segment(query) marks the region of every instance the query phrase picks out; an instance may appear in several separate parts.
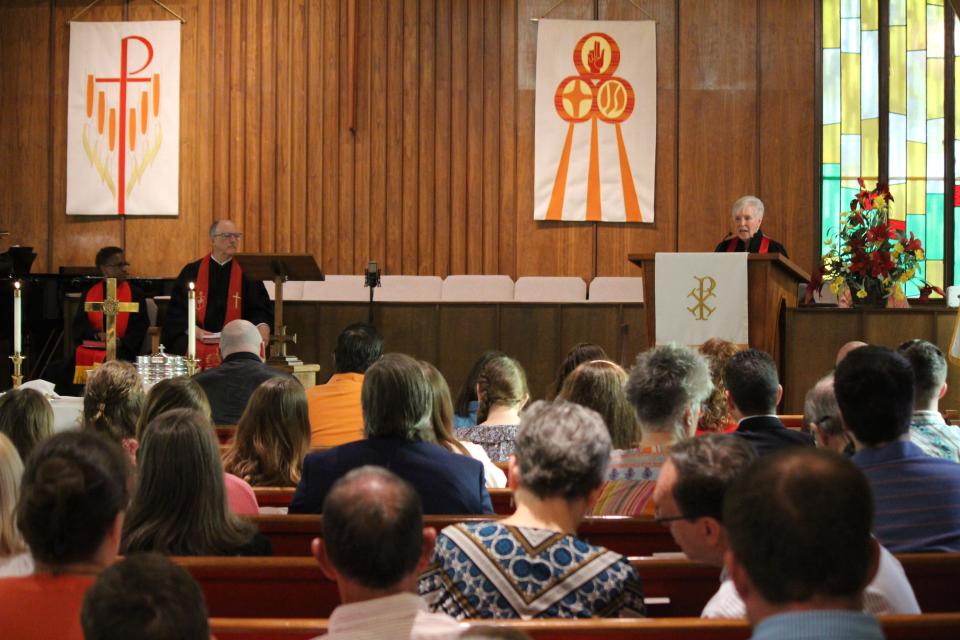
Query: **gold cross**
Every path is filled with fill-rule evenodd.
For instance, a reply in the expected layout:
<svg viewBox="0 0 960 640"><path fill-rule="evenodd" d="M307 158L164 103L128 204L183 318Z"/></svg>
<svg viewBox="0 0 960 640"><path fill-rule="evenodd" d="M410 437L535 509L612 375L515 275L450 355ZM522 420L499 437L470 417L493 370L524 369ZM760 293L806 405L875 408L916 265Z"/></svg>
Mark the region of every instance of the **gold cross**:
<svg viewBox="0 0 960 640"><path fill-rule="evenodd" d="M235 309L239 308L239 304L241 300L241 297L239 293L235 293L232 297L234 300L235 305Z"/></svg>
<svg viewBox="0 0 960 640"><path fill-rule="evenodd" d="M103 313L106 336L106 352L105 361L116 360L117 337L116 332L116 315L121 312L139 312L139 303L129 302L120 302L116 296L116 278L106 278L106 294L102 302L87 302L83 305L86 312L99 311Z"/></svg>

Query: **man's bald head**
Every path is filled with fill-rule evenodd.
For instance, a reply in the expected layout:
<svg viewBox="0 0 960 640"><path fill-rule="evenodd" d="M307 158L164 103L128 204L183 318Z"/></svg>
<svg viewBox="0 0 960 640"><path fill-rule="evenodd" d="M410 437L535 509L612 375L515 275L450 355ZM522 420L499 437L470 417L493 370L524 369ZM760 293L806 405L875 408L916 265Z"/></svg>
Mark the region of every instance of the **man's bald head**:
<svg viewBox="0 0 960 640"><path fill-rule="evenodd" d="M389 590L416 571L423 549L423 518L419 495L408 483L382 467L364 466L353 470L336 482L323 502L323 541L330 561L341 575L369 589Z"/></svg>
<svg viewBox="0 0 960 640"><path fill-rule="evenodd" d="M262 337L258 329L249 321L239 319L227 323L221 331L220 346L221 353L224 358L235 353L251 353L261 357Z"/></svg>
<svg viewBox="0 0 960 640"><path fill-rule="evenodd" d="M862 347L868 346L868 343L856 340L848 342L841 346L836 355L835 365L837 365L852 351Z"/></svg>

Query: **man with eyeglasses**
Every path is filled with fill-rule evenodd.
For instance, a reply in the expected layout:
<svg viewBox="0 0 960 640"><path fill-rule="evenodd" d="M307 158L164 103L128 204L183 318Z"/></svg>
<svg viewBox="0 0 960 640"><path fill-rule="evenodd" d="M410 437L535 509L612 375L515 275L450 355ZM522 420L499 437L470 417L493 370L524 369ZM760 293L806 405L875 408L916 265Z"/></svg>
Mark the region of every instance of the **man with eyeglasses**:
<svg viewBox="0 0 960 640"><path fill-rule="evenodd" d="M722 568L730 545L728 533L724 520L724 501L729 488L753 465L756 458L754 448L744 439L725 434L711 434L675 444L661 471L653 496L656 505L655 518L661 524L669 528L675 541L691 560ZM872 614L920 613L918 604L900 563L887 551L880 546L880 569L864 593L864 609ZM716 594L707 603L701 615L706 618L744 618L748 612L730 577L725 570L721 574L721 584Z"/></svg>
<svg viewBox="0 0 960 640"><path fill-rule="evenodd" d="M187 305L189 284L194 283L196 292L197 356L204 368L216 366L220 360L217 345L203 342L203 336L220 332L224 325L235 319L244 319L256 325L264 342L268 341L273 321L273 310L263 282L248 279L237 262L233 259L237 252L242 235L231 220L217 220L210 227L211 252L199 260L186 265L181 271L174 285L160 340L168 353L183 354L187 352Z"/></svg>
<svg viewBox="0 0 960 640"><path fill-rule="evenodd" d="M127 282L129 264L125 259L123 248L113 246L100 248L95 258L96 266L104 278L115 278L117 282L116 295L119 302L133 302L139 305L137 312L119 312L116 317L117 345L117 358L134 362L141 351L149 326L149 320L145 297L141 290ZM85 294L83 302L78 308L73 321L73 335L76 348L75 357L77 366L88 368L103 361L106 353L102 347L84 346L84 341L102 342L106 340L104 320L101 312L86 312L83 303L103 301L105 294L104 280L93 285ZM82 382L81 374L75 374L75 382Z"/></svg>

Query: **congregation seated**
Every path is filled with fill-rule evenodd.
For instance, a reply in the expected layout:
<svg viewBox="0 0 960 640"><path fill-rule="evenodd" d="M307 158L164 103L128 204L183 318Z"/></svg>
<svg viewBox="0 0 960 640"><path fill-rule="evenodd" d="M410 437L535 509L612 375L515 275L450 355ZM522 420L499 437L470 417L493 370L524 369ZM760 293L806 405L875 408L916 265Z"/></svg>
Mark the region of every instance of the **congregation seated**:
<svg viewBox="0 0 960 640"><path fill-rule="evenodd" d="M101 572L84 597L80 618L85 640L114 640L125 639L150 640L207 640L211 638L206 608L200 587L188 572L160 554L140 553L123 559Z"/></svg>
<svg viewBox="0 0 960 640"><path fill-rule="evenodd" d="M361 404L361 393L365 372L383 353L383 338L374 326L366 323L355 323L345 328L338 336L334 351L335 372L325 384L315 386L307 390L311 432L311 448L331 447L362 439L364 435L364 425Z"/></svg>
<svg viewBox="0 0 960 640"><path fill-rule="evenodd" d="M595 411L601 415L611 438L613 448L617 450L629 449L635 442L637 430L636 414L633 407L627 400L623 388L628 376L621 366L606 360L595 360L582 363L570 372L563 383L557 398L578 404Z"/></svg>
<svg viewBox="0 0 960 640"><path fill-rule="evenodd" d="M309 448L310 429L306 395L300 382L290 376L271 378L262 383L253 393L237 427L236 434L223 459L225 471L241 478L253 486L294 486L299 482L302 463Z"/></svg>
<svg viewBox="0 0 960 640"><path fill-rule="evenodd" d="M849 435L843 426L839 408L834 391L833 372L821 378L807 393L804 402L803 424L814 437L816 446L832 450L849 456L854 454L854 447Z"/></svg>
<svg viewBox="0 0 960 640"><path fill-rule="evenodd" d="M751 443L761 457L785 447L802 446L814 446L813 438L807 433L786 428L776 414L776 408L782 396L782 387L779 382L775 363L769 354L756 349L746 349L731 356L724 369L723 377L727 392L728 407L731 417L739 423L735 434Z"/></svg>
<svg viewBox="0 0 960 640"><path fill-rule="evenodd" d="M939 401L947 393L947 363L943 353L937 346L927 341L918 339L902 343L896 351L908 360L914 373L915 382L914 404L910 427L910 440L928 455L945 459L955 462L960 462L960 434L955 427L947 424L939 410Z"/></svg>
<svg viewBox="0 0 960 640"><path fill-rule="evenodd" d="M611 360L601 346L593 343L582 342L575 345L567 352L558 370L557 375L551 386L549 397L554 398L559 396L568 377L575 369L584 363L601 360Z"/></svg>
<svg viewBox="0 0 960 640"><path fill-rule="evenodd" d="M212 420L216 424L236 424L242 415L253 392L261 383L273 377L290 377L263 362L265 346L260 331L250 321L239 319L228 322L221 331L219 347L222 361L217 367L207 369L195 375L194 379L203 389L210 404Z"/></svg>
<svg viewBox="0 0 960 640"><path fill-rule="evenodd" d="M736 430L738 424L731 417L726 396L726 388L723 382L723 372L726 364L732 356L740 350L739 346L729 341L718 338L711 338L702 344L698 349L708 360L713 387L710 397L704 403L698 424L696 435L717 432L731 432Z"/></svg>
<svg viewBox="0 0 960 640"><path fill-rule="evenodd" d="M220 454L208 419L200 412L190 409L174 409L161 414L149 422L145 429L139 453L139 481L123 527L123 553L128 554L150 550L171 555L271 555L270 541L257 532L254 526L231 513L227 505Z"/></svg>
<svg viewBox="0 0 960 640"><path fill-rule="evenodd" d="M22 460L26 459L38 443L53 434L54 422L54 413L49 401L37 390L26 388L14 388L0 396L0 434L6 435L16 448Z"/></svg>
<svg viewBox="0 0 960 640"><path fill-rule="evenodd" d="M129 500L130 465L122 449L103 435L84 430L56 434L40 444L28 460L23 476L20 499L17 510L17 523L28 545L36 566L33 575L0 579L0 617L4 640L24 640L36 638L56 638L66 640L81 640L80 611L83 597L98 573L116 561L122 524Z"/></svg>
<svg viewBox="0 0 960 640"><path fill-rule="evenodd" d="M432 406L430 419L434 441L451 452L471 457L481 462L484 467L485 484L489 488L506 488L506 474L492 462L483 447L474 443L457 440L453 434L453 406L448 384L440 371L430 363L420 361L421 366L431 389Z"/></svg>
<svg viewBox="0 0 960 640"><path fill-rule="evenodd" d="M882 628L873 616L863 612L863 590L872 580L879 566L879 546L871 534L873 512L870 488L865 477L848 458L832 451L795 447L762 457L733 482L724 499L723 520L730 540L725 566L754 628L754 640L817 638L883 639Z"/></svg>
<svg viewBox="0 0 960 640"><path fill-rule="evenodd" d="M33 570L33 562L16 522L15 510L20 493L20 485L24 467L20 456L14 445L6 435L0 432L0 578L30 574Z"/></svg>
<svg viewBox="0 0 960 640"><path fill-rule="evenodd" d="M163 413L176 409L190 409L201 413L209 423L211 410L206 394L195 380L187 377L179 377L162 380L155 384L148 393L137 426L137 433L140 438L147 425ZM230 473L224 473L224 481L229 508L236 515L255 515L259 513L259 509L255 494L249 483L237 476Z"/></svg>
<svg viewBox="0 0 960 640"><path fill-rule="evenodd" d="M312 540L312 551L324 574L338 584L341 602L329 618L328 639L357 638L436 639L456 637L463 628L452 618L442 613L431 613L416 594L418 575L424 569L432 554L436 537L435 529L424 527L420 500L413 487L396 475L381 467L363 466L349 472L335 482L323 503L324 522L323 537Z"/></svg>
<svg viewBox="0 0 960 640"><path fill-rule="evenodd" d="M883 347L864 346L849 353L839 364L835 373L834 388L844 425L853 437L856 448L852 461L863 471L872 486L875 511L875 533L881 544L894 552L923 551L960 551L960 464L929 456L910 440L909 429L914 406L914 374L909 362L901 355Z"/></svg>
<svg viewBox="0 0 960 640"><path fill-rule="evenodd" d="M637 445L613 451L605 480L590 509L590 515L622 515L635 516L652 515L654 507L651 498L660 469L670 449L676 442L693 436L697 425L701 403L708 397L712 387L708 366L703 356L688 347L671 344L654 347L638 356L625 385L625 397L635 409L638 421L637 432L631 440Z"/></svg>
<svg viewBox="0 0 960 640"><path fill-rule="evenodd" d="M138 446L136 427L144 404L144 394L142 380L135 367L128 362L117 360L106 362L92 370L88 375L83 398L83 428L103 434L120 445L128 455L132 464L136 465L136 453Z"/></svg>
<svg viewBox="0 0 960 640"><path fill-rule="evenodd" d="M477 415L478 425L455 429L455 435L458 439L472 442L481 445L493 462L505 462L513 452L513 442L520 420L520 412L529 399L525 372L519 362L509 356L501 355L489 360L481 370L477 379L478 410Z"/></svg>
<svg viewBox="0 0 960 640"><path fill-rule="evenodd" d="M437 538L431 565L421 578L419 590L434 611L444 612L456 618L631 617L645 614L639 577L623 556L577 539L576 532L590 501L601 484L610 455L610 437L598 413L567 401L538 402L526 411L515 442L516 452L510 461L509 476L517 507L515 514L498 521L461 523L445 528Z"/></svg>
<svg viewBox="0 0 960 640"><path fill-rule="evenodd" d="M744 474L756 457L754 450L745 440L730 435L712 434L678 443L672 450L663 468L654 493L658 520L668 526L674 538L689 559L719 567L723 567L725 555L729 548L727 532L723 517L724 500L729 487ZM879 570L865 590L863 604L864 611L875 615L920 613L919 605L901 564L889 551L880 546ZM742 618L746 616L745 607L728 573L723 571L721 587L705 606L701 615L706 618ZM848 487L839 485L832 490L843 491Z"/></svg>
<svg viewBox="0 0 960 640"><path fill-rule="evenodd" d="M477 396L477 380L484 366L493 358L506 355L496 350L487 350L474 362L457 394L454 405L454 425L455 429L477 425L477 414L479 402Z"/></svg>
<svg viewBox="0 0 960 640"><path fill-rule="evenodd" d="M477 460L453 453L429 441L432 437L430 419L432 400L430 387L418 362L404 354L386 354L374 363L364 375L361 398L365 439L349 443L323 451L308 454L304 461L301 478L289 507L289 514L322 512L323 502L334 482L354 468L371 464L388 468L412 485L420 495L424 512L446 514L493 514L489 493L485 486L483 465Z"/></svg>

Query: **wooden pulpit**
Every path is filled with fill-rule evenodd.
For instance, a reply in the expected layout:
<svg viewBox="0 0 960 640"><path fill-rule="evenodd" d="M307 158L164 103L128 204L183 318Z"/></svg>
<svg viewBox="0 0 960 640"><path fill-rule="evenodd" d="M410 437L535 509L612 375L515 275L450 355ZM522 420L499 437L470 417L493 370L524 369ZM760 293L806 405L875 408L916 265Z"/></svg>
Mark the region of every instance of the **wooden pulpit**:
<svg viewBox="0 0 960 640"><path fill-rule="evenodd" d="M798 285L809 281L810 275L788 258L780 254L749 254L747 267L748 293L749 346L768 352L780 366L784 351L784 324L785 309L797 307ZM655 253L629 254L629 260L643 270L644 302L648 341L648 346L654 346L656 338L655 293Z"/></svg>
<svg viewBox="0 0 960 640"><path fill-rule="evenodd" d="M287 353L287 342L296 343L296 334L288 334L287 329L283 322L283 291L284 283L289 280L302 281L323 281L325 277L312 254L265 254L239 253L236 257L246 276L253 280L273 281L275 286L274 295L274 332L270 340L270 355L266 363L276 368L291 373L303 383L305 388L313 386L316 373L319 369L319 364L305 364L293 355Z"/></svg>

